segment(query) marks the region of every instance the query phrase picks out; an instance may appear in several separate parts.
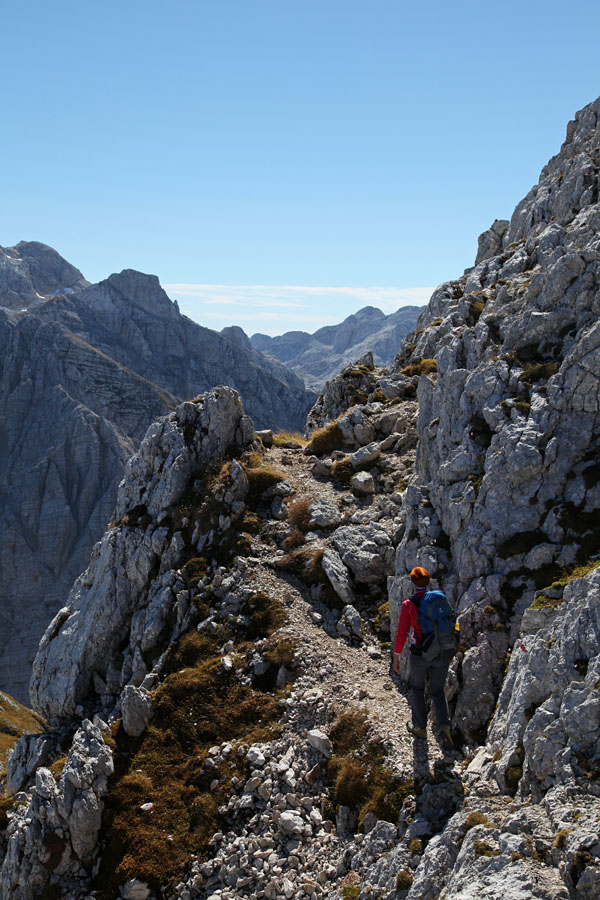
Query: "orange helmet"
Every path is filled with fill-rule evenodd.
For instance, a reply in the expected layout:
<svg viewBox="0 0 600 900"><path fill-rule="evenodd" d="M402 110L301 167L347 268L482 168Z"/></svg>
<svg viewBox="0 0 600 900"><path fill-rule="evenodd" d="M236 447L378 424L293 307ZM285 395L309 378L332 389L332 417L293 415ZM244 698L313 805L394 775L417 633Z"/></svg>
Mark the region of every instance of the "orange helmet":
<svg viewBox="0 0 600 900"><path fill-rule="evenodd" d="M417 587L425 587L429 584L430 578L430 574L425 568L421 567L414 567L410 573L410 577L413 584Z"/></svg>

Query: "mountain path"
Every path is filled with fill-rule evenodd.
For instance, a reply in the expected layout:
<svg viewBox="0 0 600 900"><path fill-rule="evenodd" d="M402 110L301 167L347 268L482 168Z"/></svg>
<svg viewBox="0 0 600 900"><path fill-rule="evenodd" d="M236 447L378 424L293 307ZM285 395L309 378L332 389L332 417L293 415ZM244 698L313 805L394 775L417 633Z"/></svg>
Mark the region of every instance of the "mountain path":
<svg viewBox="0 0 600 900"><path fill-rule="evenodd" d="M256 581L286 608L289 621L282 630L296 641L301 656L312 665L312 676L309 667L305 665L305 674L323 692L326 703L342 711L350 706L367 708L374 735L382 739L386 748L388 764L403 778L413 774L427 780L429 766L444 758L444 753L430 727L427 744L412 739L405 726L411 719L409 689L392 670L389 650L381 647L377 638L367 632L362 643L353 645L343 638L333 636L314 618L326 612L326 606L312 598L310 589L298 579L272 568L273 548L260 534L256 541L256 556L252 557L251 569ZM381 494L375 494L372 499L347 502L351 492L342 490L329 480L313 476L310 462L301 450L274 447L265 453L265 462L273 465L285 472L287 481L296 491L288 501L327 499L340 508L344 517L342 524L349 524L352 512L374 505ZM330 546L329 534L322 530L314 542L316 546ZM395 457L391 454L386 459L393 466ZM384 518L377 522L384 527L389 524ZM343 514L344 506L350 506L349 513ZM400 461L400 470L406 462Z"/></svg>

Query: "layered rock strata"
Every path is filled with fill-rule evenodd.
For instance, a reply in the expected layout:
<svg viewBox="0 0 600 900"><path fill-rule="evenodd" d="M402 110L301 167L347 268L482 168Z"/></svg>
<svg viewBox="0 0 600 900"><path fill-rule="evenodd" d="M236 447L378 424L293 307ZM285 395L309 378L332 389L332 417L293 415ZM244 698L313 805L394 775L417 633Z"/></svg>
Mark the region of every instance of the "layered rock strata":
<svg viewBox="0 0 600 900"><path fill-rule="evenodd" d="M215 384L228 383L239 389L253 417L263 425L296 428L301 425L313 399L295 375L258 352L187 320L161 289L157 278L128 270L90 286L81 273L44 244L22 242L12 248L0 248L0 416L5 424L0 452L0 605L0 686L26 703L31 662L41 634L87 563L92 546L101 537L115 503L116 491L125 465L154 419Z"/></svg>

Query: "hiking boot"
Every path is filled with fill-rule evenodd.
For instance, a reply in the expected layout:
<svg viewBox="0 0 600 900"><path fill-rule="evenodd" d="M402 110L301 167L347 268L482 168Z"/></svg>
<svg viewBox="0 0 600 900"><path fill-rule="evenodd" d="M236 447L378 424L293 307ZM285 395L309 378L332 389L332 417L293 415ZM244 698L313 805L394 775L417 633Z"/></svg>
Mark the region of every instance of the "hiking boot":
<svg viewBox="0 0 600 900"><path fill-rule="evenodd" d="M440 725L439 728L441 738L441 742L444 749L449 750L453 750L453 743L450 726L448 725Z"/></svg>
<svg viewBox="0 0 600 900"><path fill-rule="evenodd" d="M425 728L419 728L415 727L411 722L407 722L406 727L409 733L415 737L422 739L426 739L427 733Z"/></svg>

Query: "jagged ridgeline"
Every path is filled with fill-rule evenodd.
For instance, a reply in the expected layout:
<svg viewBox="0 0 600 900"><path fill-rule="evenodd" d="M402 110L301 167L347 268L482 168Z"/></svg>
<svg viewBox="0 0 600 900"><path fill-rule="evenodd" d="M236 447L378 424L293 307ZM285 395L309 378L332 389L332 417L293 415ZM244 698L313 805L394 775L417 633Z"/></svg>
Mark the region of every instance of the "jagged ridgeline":
<svg viewBox="0 0 600 900"><path fill-rule="evenodd" d="M217 384L229 384L240 392L247 411L259 427L301 428L314 398L292 372L240 342L202 327L179 313L178 305L170 300L155 277L128 270L92 285L54 250L40 243L24 242L0 250L0 414L3 423L0 457L0 687L26 703L32 658L47 623L63 603L74 580L87 565L93 544L100 539L111 515L125 463L136 450L150 423L176 406Z"/></svg>
<svg viewBox="0 0 600 900"><path fill-rule="evenodd" d="M595 899L600 895L600 471L597 460L600 429L600 99L577 114L562 148L508 222L497 222L481 237L476 264L459 279L440 286L387 371L367 355L330 382L308 416L308 443L290 434L259 442L234 390L219 387L155 423L127 467L112 523L39 646L31 688L35 709L53 724L43 736L23 736L9 760L0 894L7 900L104 898L348 900ZM411 567L428 567L458 609L462 640L447 683L456 751L443 755L431 726L427 744L413 742L403 727L411 714L404 691L394 689L389 673L389 644Z"/></svg>

